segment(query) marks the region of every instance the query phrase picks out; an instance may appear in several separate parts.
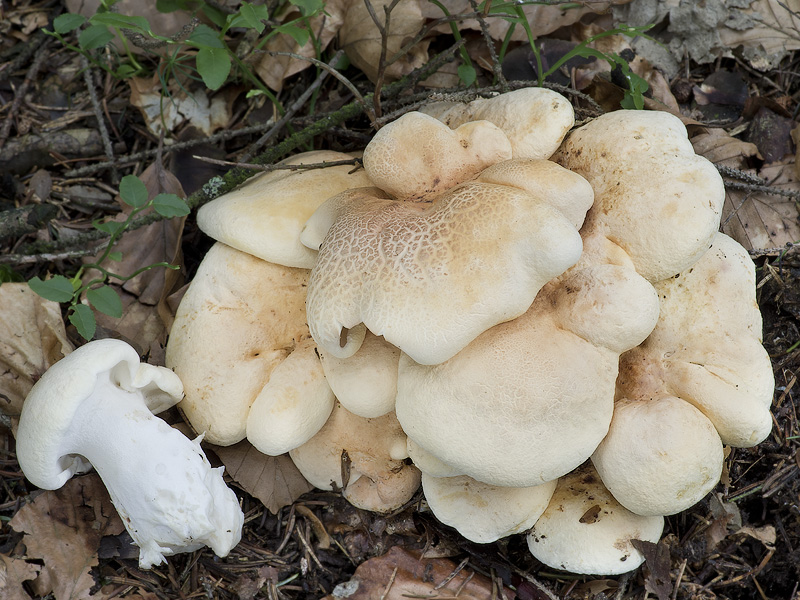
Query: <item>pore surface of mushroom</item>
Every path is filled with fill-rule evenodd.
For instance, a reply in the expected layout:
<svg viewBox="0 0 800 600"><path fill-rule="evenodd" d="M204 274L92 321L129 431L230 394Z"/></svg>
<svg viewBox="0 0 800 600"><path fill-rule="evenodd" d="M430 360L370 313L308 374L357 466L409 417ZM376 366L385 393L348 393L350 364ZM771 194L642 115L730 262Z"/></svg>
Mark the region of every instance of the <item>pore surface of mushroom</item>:
<svg viewBox="0 0 800 600"><path fill-rule="evenodd" d="M240 540L243 517L235 494L223 483L222 468L212 469L199 444L199 439L191 440L153 415L175 404L182 396L182 386L178 377L168 369L140 363L137 352L123 341L109 339L91 342L75 351L51 367L35 385L24 404L17 434L17 454L21 468L31 482L44 489L58 489L75 474L94 467L100 475L127 530L140 549L139 564L144 569L163 562L166 555L196 550L208 544L219 556L225 556Z"/></svg>
<svg viewBox="0 0 800 600"><path fill-rule="evenodd" d="M571 219L548 203L548 198L515 187L475 181L459 185L430 204L399 203L364 189L345 192L328 200L310 219L308 227L319 221L330 224L318 258L310 279L307 301L308 324L313 337L326 352L344 359L353 355L359 348L367 327L423 364L436 364L451 357L487 328L525 313L541 287L577 261L583 248L574 220L579 209L570 211ZM575 196L573 205L585 211L591 203L591 189L586 197Z"/></svg>

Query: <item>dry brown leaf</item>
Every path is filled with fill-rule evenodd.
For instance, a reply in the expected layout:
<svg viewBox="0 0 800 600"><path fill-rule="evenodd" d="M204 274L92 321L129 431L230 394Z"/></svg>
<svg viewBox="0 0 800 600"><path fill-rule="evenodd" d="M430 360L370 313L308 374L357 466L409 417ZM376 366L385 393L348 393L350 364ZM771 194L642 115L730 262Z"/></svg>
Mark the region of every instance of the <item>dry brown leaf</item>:
<svg viewBox="0 0 800 600"><path fill-rule="evenodd" d="M276 513L283 507L291 504L299 497L313 488L300 473L288 455L274 457L265 455L258 451L247 440L228 447L210 446L225 466L227 472L246 492L259 499L270 512Z"/></svg>
<svg viewBox="0 0 800 600"><path fill-rule="evenodd" d="M347 0L343 23L339 33L339 41L353 65L362 70L371 81L377 81L382 45L381 35L367 8L365 0ZM388 61L407 43L419 33L425 23L420 0L405 0L395 6L389 19L389 32L386 48L386 60ZM402 57L387 67L384 74L385 80L394 80L404 76L427 62L429 41L422 41L415 45ZM379 22L385 26L386 18L385 9L393 0L370 0L371 4Z"/></svg>
<svg viewBox="0 0 800 600"><path fill-rule="evenodd" d="M277 92L282 90L284 80L313 65L308 61L286 56L276 56L265 54L254 67L256 72L266 85ZM317 39L319 46L319 50L324 50L336 36L343 23L346 0L328 0L325 4L325 10L310 20L310 27ZM289 52L306 58L317 58L318 51L312 40L301 47L289 34L280 33L269 39L264 50L275 52ZM289 6L286 13L280 16L281 23L287 23L300 17L301 13L297 7Z"/></svg>
<svg viewBox="0 0 800 600"><path fill-rule="evenodd" d="M721 226L723 232L732 237L747 249L759 249L778 248L800 240L800 225L798 221L798 211L794 200L786 197L728 188L726 194ZM695 151L718 165L738 169L758 176L767 181L771 187L789 191L800 191L800 186L795 169L795 160L793 156L765 166L757 173L747 167L747 159L760 156L755 145L732 137L721 129L710 129L691 138Z"/></svg>
<svg viewBox="0 0 800 600"><path fill-rule="evenodd" d="M562 27L568 26L578 22L586 15L605 13L612 5L623 4L631 0L611 0L607 1L588 2L579 8L565 9L557 5L531 4L524 5L523 9L532 32L536 38L553 32ZM491 36L496 40L504 40L511 23L499 15L489 15L486 19ZM474 12L468 0L440 0L451 15ZM423 16L427 19L441 19L444 15L440 8L432 2L422 2ZM480 30L480 24L477 19L466 19L459 22L459 30ZM527 35L523 27L516 26L511 41L527 42ZM449 24L438 26L437 30L446 33L450 32Z"/></svg>
<svg viewBox="0 0 800 600"><path fill-rule="evenodd" d="M97 552L101 538L106 535L117 535L125 529L99 476L95 474L70 479L60 490L43 492L33 502L22 507L10 522L10 526L17 531L26 533L23 542L27 549L27 558L40 559L44 562L41 573L32 586L36 593L44 595L52 591L56 600L90 600L90 589L97 583L89 570L98 564Z"/></svg>
<svg viewBox="0 0 800 600"><path fill-rule="evenodd" d="M170 97L164 97L158 74L154 74L151 78L134 77L127 80L131 90L130 103L140 111L148 128L154 135L159 136L163 133L169 138L179 128L185 125L192 126L207 136L222 128L226 127L231 118L231 99L239 92L231 86L216 94L210 100L204 89L198 89L188 94L176 85L170 91Z"/></svg>
<svg viewBox="0 0 800 600"><path fill-rule="evenodd" d="M759 527L745 526L739 529L736 533L746 535L758 540L767 546L774 546L777 538L775 526L770 525Z"/></svg>
<svg viewBox="0 0 800 600"><path fill-rule="evenodd" d="M24 400L33 385L50 366L72 351L72 345L67 339L60 307L57 303L46 300L34 293L26 283L5 283L0 286L0 412L13 416L19 415Z"/></svg>
<svg viewBox="0 0 800 600"><path fill-rule="evenodd" d="M96 314L98 325L107 329L118 332L142 351L159 352L164 342L174 314L167 304L166 299L172 292L183 284L181 271L162 267L154 267L119 285L111 281L112 286L119 292L123 302L123 315L120 320L101 314ZM111 270L123 276L128 276L143 267L163 262L180 265L182 261L180 244L185 217L162 220L142 228L126 232L113 250L122 253L122 261L110 265ZM181 197L186 197L176 177L156 162L150 165L140 176L151 198L160 193L173 193ZM116 220L123 220L131 209L126 205L122 214Z"/></svg>
<svg viewBox="0 0 800 600"><path fill-rule="evenodd" d="M467 568L461 570L444 585L440 585L455 572L457 563L447 559L423 559L419 554L400 547L394 547L382 556L370 559L358 566L351 580L336 587L346 593L347 600L406 600L410 598L426 598L431 600L453 598L458 590L458 600L486 600L491 597L501 600L514 598L514 593L504 587L493 595L493 585L492 580ZM324 600L332 600L343 597L334 591L333 595L326 596Z"/></svg>
<svg viewBox="0 0 800 600"><path fill-rule="evenodd" d="M0 554L0 597L4 600L30 600L30 597L23 587L23 582L33 580L38 576L41 567L28 562L21 558L17 558Z"/></svg>

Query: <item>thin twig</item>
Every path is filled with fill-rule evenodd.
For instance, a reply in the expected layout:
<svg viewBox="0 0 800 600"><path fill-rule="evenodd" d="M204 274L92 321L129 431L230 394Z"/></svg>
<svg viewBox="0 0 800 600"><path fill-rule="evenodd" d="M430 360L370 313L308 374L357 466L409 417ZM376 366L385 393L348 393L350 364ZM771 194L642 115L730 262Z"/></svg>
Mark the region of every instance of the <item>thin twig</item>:
<svg viewBox="0 0 800 600"><path fill-rule="evenodd" d="M321 163L297 164L268 164L246 163L235 161L228 161L196 155L192 157L203 162L220 166L234 167L238 168L264 172L270 172L278 170L286 170L293 171L321 169L334 166L359 165L361 161L356 158L346 160L319 162Z"/></svg>
<svg viewBox="0 0 800 600"><path fill-rule="evenodd" d="M9 136L15 113L17 112L30 86L36 78L44 60L48 55L47 49L51 41L48 39L43 43L36 56L33 62L27 71L24 79L22 83L16 91L14 99L6 116L0 132L0 149L4 146Z"/></svg>
<svg viewBox="0 0 800 600"><path fill-rule="evenodd" d="M738 182L726 181L725 186L731 189L762 193L795 199L800 199L800 191L796 191L779 189L766 185L757 185L748 183Z"/></svg>
<svg viewBox="0 0 800 600"><path fill-rule="evenodd" d="M116 168L113 164L115 159L112 144L104 118L104 114L95 89L95 84L90 65L88 60L84 55L80 55L80 61L85 83L88 91L98 125L106 156L112 164L111 171L112 180L115 184L119 179Z"/></svg>
<svg viewBox="0 0 800 600"><path fill-rule="evenodd" d="M83 249L81 250L73 250L60 253L47 253L31 255L19 254L4 254L0 255L0 264L11 264L16 265L31 264L51 262L59 260L73 260L96 254L97 249Z"/></svg>
<svg viewBox="0 0 800 600"><path fill-rule="evenodd" d="M476 14L476 19L478 20L485 43L489 52L492 63L492 69L496 82L500 85L503 92L508 92L508 83L502 72L502 68L494 45L494 41L489 31L488 25L483 15L479 10L477 0L470 0L470 4Z"/></svg>
<svg viewBox="0 0 800 600"><path fill-rule="evenodd" d="M337 64L344 52L343 50L339 50L335 55L329 65L315 59L308 59L313 63L323 69L315 81L309 86L304 91L296 101L286 110L284 115L260 138L255 143L251 144L241 158L241 162L247 162L254 156L258 149L262 147L290 121L300 108L304 106L313 93L321 86L329 74L336 74L337 78L347 80L342 76L331 66ZM294 55L299 58L303 58L298 55Z"/></svg>

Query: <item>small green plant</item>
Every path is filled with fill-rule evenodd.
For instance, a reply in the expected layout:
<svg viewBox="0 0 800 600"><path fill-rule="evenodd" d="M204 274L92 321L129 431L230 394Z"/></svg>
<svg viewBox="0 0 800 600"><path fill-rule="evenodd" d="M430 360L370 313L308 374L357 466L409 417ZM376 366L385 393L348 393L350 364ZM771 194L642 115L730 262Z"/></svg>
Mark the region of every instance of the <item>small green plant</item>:
<svg viewBox="0 0 800 600"><path fill-rule="evenodd" d="M158 70L167 96L166 81L175 76L179 80L191 75L189 70L194 69L206 86L213 90L219 89L228 78L235 63L239 73L257 89L277 104L275 97L226 43L226 35L231 28L252 28L260 35L266 31L265 21L270 17L266 6L243 1L237 12L227 15L205 3L200 3L199 8L218 29L202 24L195 23L187 29L188 36L183 34L167 37L154 33L148 20L144 17L123 15L114 11L113 6L117 0L102 0L97 12L88 19L78 14L66 13L56 18L53 23L53 30L44 32L60 40L64 46L83 55L94 65L119 78L141 75L146 71L130 50L128 39L136 39L138 46L150 51L160 48L167 48L162 57L152 52L162 65ZM280 33L288 34L300 45L307 43L311 37L308 20L324 9L324 0L289 0L301 10L301 17L274 27L257 42L253 49L261 49L270 38ZM116 31L125 48L127 58L114 65L109 65L94 56L93 51L106 46L114 37ZM161 12L170 12L184 7L188 3L177 0L161 0L156 5ZM186 47L196 50L194 67L186 67ZM78 46L70 44L65 35L82 28L78 36Z"/></svg>
<svg viewBox="0 0 800 600"><path fill-rule="evenodd" d="M619 69L627 84L621 106L627 109L642 109L644 105L644 94L649 88L649 83L632 71L627 61L616 53L604 53L589 46L596 40L614 35L624 35L631 38L639 36L649 37L644 34L655 25L636 27L623 24L586 39L564 55L548 69L544 70L540 51L523 10L523 5L536 4L550 4L549 2L531 1L515 1L513 2L491 2L487 13L496 15L508 21L510 25L501 48L500 57L504 56L506 49L517 26L521 27L525 30L536 64L538 83L541 86L546 78L555 72L568 61L575 57L589 58L593 57L608 62L612 69ZM567 3L558 5L561 10L581 7L581 3ZM484 0L483 7L489 2L491 0Z"/></svg>
<svg viewBox="0 0 800 600"><path fill-rule="evenodd" d="M79 334L88 341L93 338L96 330L96 320L93 309L117 319L122 316L122 302L116 290L108 284L109 280L127 281L148 270L159 267L174 269L179 267L165 262L152 264L137 270L128 276L117 274L107 268L108 262L120 262L123 254L112 250L115 244L130 226L136 216L150 207L160 215L168 218L188 215L190 210L186 202L174 194L159 194L149 201L145 184L136 176L128 175L122 178L119 190L122 201L132 208L125 221L94 221L93 226L98 230L109 235L108 243L96 262L85 263L71 279L59 274L45 280L35 276L27 283L35 293L48 300L68 304L67 314L69 322L75 326ZM100 274L86 282L82 280L90 269ZM88 305L81 302L84 293Z"/></svg>

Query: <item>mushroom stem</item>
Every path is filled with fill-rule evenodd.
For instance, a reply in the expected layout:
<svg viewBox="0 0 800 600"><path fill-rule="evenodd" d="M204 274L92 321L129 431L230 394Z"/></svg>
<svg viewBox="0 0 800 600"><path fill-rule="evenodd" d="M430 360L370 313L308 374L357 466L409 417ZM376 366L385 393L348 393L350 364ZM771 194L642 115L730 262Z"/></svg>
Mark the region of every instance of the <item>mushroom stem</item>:
<svg viewBox="0 0 800 600"><path fill-rule="evenodd" d="M146 568L164 561L164 556L198 549L208 544L217 555L226 556L241 538L242 514L235 496L222 480L223 467L212 469L200 446L201 435L193 441L151 413L140 394L125 391L106 378L97 382L95 392L83 402L83 416L75 419L62 443L62 457L78 454L92 464L105 484L113 503L135 543L140 547L140 566Z"/></svg>

